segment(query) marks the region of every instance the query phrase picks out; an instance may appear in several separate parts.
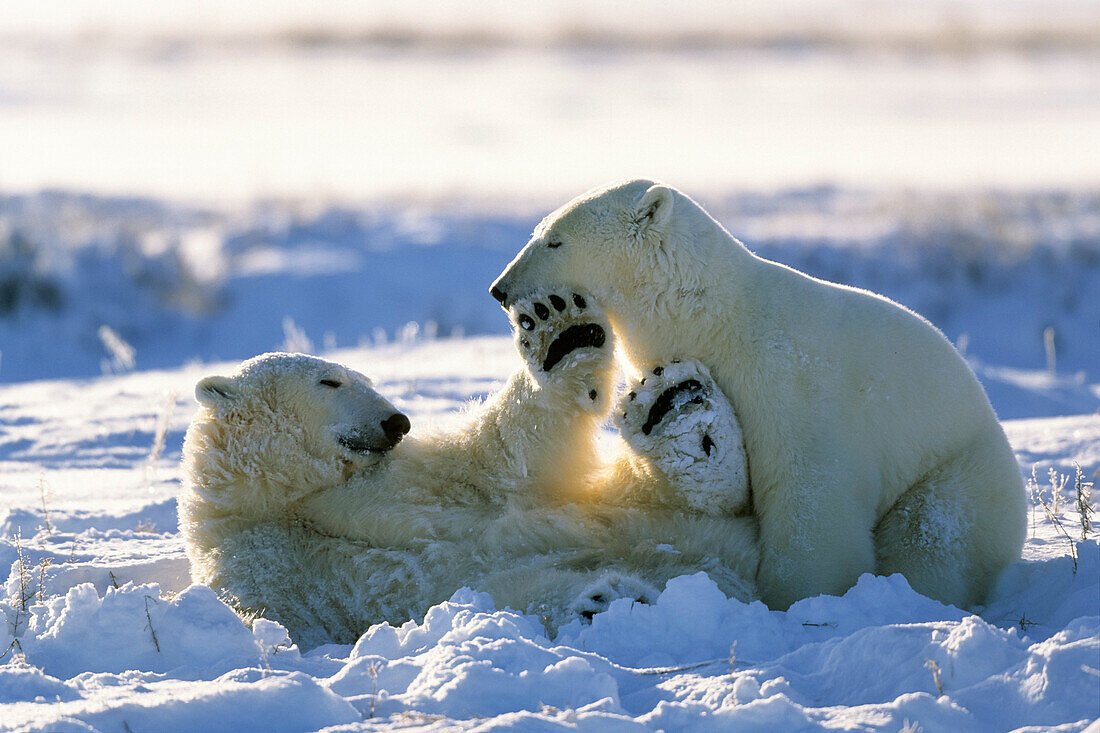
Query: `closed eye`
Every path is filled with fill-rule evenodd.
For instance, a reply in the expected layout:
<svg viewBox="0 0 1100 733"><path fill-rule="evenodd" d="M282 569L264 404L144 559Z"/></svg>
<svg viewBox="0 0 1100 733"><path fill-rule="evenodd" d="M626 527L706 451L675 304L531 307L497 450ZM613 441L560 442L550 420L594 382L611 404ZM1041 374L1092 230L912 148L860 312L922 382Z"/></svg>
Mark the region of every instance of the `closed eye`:
<svg viewBox="0 0 1100 733"><path fill-rule="evenodd" d="M562 244L562 240L552 240L547 242L547 247L552 248L559 248Z"/></svg>
<svg viewBox="0 0 1100 733"><path fill-rule="evenodd" d="M342 385L339 381L328 379L323 379L318 383L321 385L332 388L338 388Z"/></svg>

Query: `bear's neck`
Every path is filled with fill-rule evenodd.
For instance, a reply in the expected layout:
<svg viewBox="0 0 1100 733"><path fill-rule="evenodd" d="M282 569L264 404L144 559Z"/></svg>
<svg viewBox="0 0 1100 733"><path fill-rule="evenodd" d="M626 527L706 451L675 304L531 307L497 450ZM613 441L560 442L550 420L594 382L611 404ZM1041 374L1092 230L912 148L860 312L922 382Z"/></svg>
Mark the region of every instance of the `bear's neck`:
<svg viewBox="0 0 1100 733"><path fill-rule="evenodd" d="M184 455L184 473L187 486L186 501L204 506L207 513L231 515L246 519L258 520L285 515L288 506L306 496L337 484L345 478L346 467L338 460L321 460L297 449L297 435L288 435L273 425L259 432L260 436L250 440L222 424L211 421L192 425L185 438Z"/></svg>
<svg viewBox="0 0 1100 733"><path fill-rule="evenodd" d="M694 359L710 364L718 359L728 362L731 354L745 353L740 344L729 342L737 339L738 329L729 329L730 322L749 312L743 305L751 298L753 255L715 222L708 220L677 233L680 244L664 244L667 253L677 253L647 268L638 268L636 283L625 291L605 294L612 323L628 360L640 371L676 358Z"/></svg>

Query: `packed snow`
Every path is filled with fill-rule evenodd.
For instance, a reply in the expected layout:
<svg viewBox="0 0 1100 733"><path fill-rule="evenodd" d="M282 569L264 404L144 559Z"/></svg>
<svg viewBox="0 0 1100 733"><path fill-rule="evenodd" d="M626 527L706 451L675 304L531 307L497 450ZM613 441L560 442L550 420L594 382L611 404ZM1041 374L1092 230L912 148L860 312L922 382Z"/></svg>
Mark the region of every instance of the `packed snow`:
<svg viewBox="0 0 1100 733"><path fill-rule="evenodd" d="M842 729L1007 730L1030 725L1078 731L1100 715L1100 547L1094 534L1082 542L1073 486L1075 460L1088 481L1100 468L1100 416L1012 420L1005 424L1026 472L1036 465L1039 494L1070 537L1066 538L1038 503L1023 559L1006 570L992 600L974 615L913 593L902 577L864 577L844 597L807 598L784 613L726 598L704 574L675 578L652 607L618 600L586 625L574 620L549 640L539 620L496 607L490 597L457 586L451 600L400 626L373 625L355 645L300 649L280 625L262 618L242 621L206 587L191 586L174 515L181 435L195 407L190 394L198 377L233 368L226 363L71 380L36 381L0 386L0 461L8 509L0 529L0 566L9 567L0 637L0 731L365 730L388 726L476 729ZM465 400L494 391L520 362L506 336L419 340L327 354L376 377L376 386L419 425L451 421ZM1047 470L1071 477L1053 500Z"/></svg>
<svg viewBox="0 0 1100 733"><path fill-rule="evenodd" d="M1077 498L1100 472L1100 137L1100 11L1092 0L933 0L918 5L841 0L802 4L694 0L677 3L485 0L475 6L422 0L229 2L8 0L0 19L0 139L7 140L0 166L0 733L150 733L154 731L665 730L1095 731L1100 713L1100 545ZM953 609L913 592L903 578L865 576L842 597L805 598L785 612L726 598L703 573L672 579L653 606L618 600L588 623L572 620L549 639L543 625L455 582L453 598L399 627L372 625L354 645L304 648L273 620L239 617L208 588L192 585L176 521L180 451L197 379L274 348L319 353L364 372L419 428L453 422L466 403L493 393L519 364L504 315L485 291L543 215L587 187L631 175L659 176L696 198L752 250L822 278L874 289L929 317L963 353L984 383L1031 485L1028 542L984 608Z"/></svg>

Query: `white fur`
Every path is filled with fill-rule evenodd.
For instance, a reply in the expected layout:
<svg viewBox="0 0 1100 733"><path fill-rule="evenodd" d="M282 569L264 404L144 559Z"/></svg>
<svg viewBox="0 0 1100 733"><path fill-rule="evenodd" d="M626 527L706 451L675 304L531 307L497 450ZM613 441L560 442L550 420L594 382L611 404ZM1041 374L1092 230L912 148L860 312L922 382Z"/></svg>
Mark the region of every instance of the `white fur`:
<svg viewBox="0 0 1100 733"><path fill-rule="evenodd" d="M409 436L387 453L364 454L346 449L335 438L350 413L376 423L394 410L362 376L329 362L299 355L270 354L246 362L235 376L205 378L196 390L202 404L184 442L185 485L179 503L180 521L195 581L212 585L241 610L266 614L286 624L300 644L353 640L373 622L405 622L465 584L491 593L497 603L542 616L549 631L575 613L588 614L614 600L613 589L650 601L669 578L703 568L730 594L749 599L757 561L753 520L685 512L659 463L635 455L611 466L600 466L593 439L610 401L614 372L611 328L604 348L575 351L553 371L535 378L526 368L516 372L501 392L471 412L465 427L443 434ZM584 320L581 314L569 313L546 320L535 335L564 327L562 319ZM341 390L317 387L318 380L339 374ZM671 543L677 553L661 551Z"/></svg>
<svg viewBox="0 0 1100 733"><path fill-rule="evenodd" d="M920 316L877 294L812 278L790 268L755 256L686 195L648 180L635 180L590 190L539 223L532 238L493 286L511 301L541 287L584 288L606 307L628 359L640 370L675 357L696 359L707 365L736 410L745 439L761 539L760 589L770 606L784 608L797 599L824 592L841 594L863 571L902 572L919 592L964 607L982 601L1002 567L1019 557L1025 532L1025 505L1022 478L1001 427L975 375L940 332Z"/></svg>

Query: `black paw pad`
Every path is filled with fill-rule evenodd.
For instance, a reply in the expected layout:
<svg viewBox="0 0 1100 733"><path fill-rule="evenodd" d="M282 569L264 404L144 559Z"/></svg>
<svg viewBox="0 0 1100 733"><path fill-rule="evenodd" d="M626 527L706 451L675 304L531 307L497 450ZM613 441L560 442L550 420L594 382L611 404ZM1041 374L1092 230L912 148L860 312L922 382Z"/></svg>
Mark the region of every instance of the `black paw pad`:
<svg viewBox="0 0 1100 733"><path fill-rule="evenodd" d="M522 314L518 317L517 322L521 328L528 331L533 330L535 326L535 320L526 314Z"/></svg>
<svg viewBox="0 0 1100 733"><path fill-rule="evenodd" d="M549 308L545 304L541 303L535 303L533 307L536 316L541 320L545 320L549 317L550 313Z"/></svg>
<svg viewBox="0 0 1100 733"><path fill-rule="evenodd" d="M564 311L567 305L564 299L557 295L550 295L548 299L553 307L560 312Z"/></svg>
<svg viewBox="0 0 1100 733"><path fill-rule="evenodd" d="M572 296L572 299L577 308L582 309L586 308L586 302L584 298L578 294L574 293Z"/></svg>
<svg viewBox="0 0 1100 733"><path fill-rule="evenodd" d="M702 384L696 379L688 379L674 386L667 388L654 402L642 427L642 431L645 435L649 435L654 427L675 407L690 404L703 404L706 391Z"/></svg>
<svg viewBox="0 0 1100 733"><path fill-rule="evenodd" d="M551 343L543 363L543 370L548 372L570 353L578 349L588 347L602 347L607 339L604 329L599 324L576 324L568 328Z"/></svg>
<svg viewBox="0 0 1100 733"><path fill-rule="evenodd" d="M705 453L709 457L713 450L715 445L709 434L704 434L702 442L702 447Z"/></svg>

